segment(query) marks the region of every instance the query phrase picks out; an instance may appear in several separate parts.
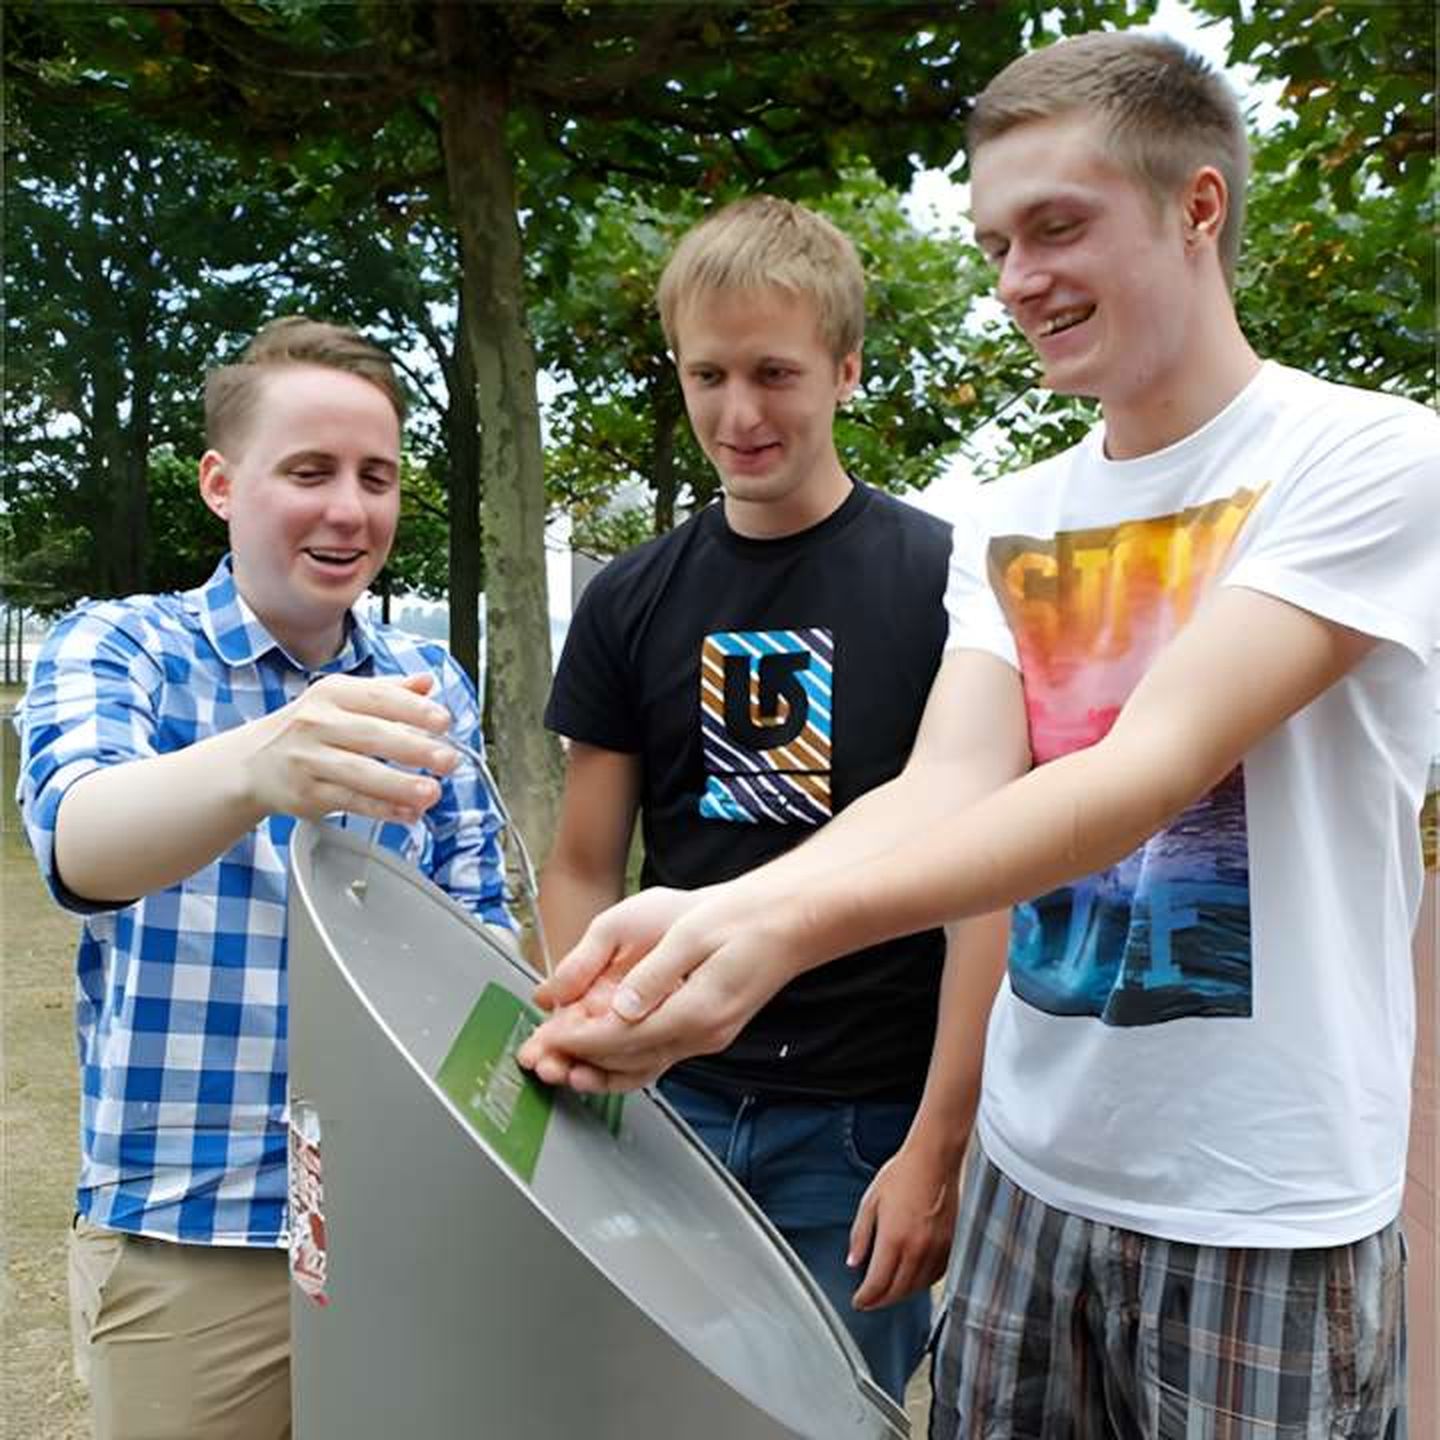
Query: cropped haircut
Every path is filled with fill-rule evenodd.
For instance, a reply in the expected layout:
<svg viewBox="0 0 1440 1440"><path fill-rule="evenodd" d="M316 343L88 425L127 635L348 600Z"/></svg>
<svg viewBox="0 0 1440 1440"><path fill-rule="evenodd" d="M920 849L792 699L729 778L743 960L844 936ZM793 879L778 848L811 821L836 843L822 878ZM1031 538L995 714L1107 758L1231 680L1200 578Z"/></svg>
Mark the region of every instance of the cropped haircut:
<svg viewBox="0 0 1440 1440"><path fill-rule="evenodd" d="M237 362L210 370L206 377L204 406L207 448L222 450L244 432L254 415L266 376L284 367L302 365L319 366L353 374L375 385L385 395L403 426L407 406L389 355L352 329L300 316L288 316L267 323L252 339Z"/></svg>
<svg viewBox="0 0 1440 1440"><path fill-rule="evenodd" d="M672 353L679 358L676 324L680 310L698 296L723 291L752 291L774 286L815 303L821 338L837 361L862 347L865 317L865 277L854 245L831 221L801 206L773 196L757 195L731 203L703 220L684 235L665 267L656 292L663 331Z"/></svg>
<svg viewBox="0 0 1440 1440"><path fill-rule="evenodd" d="M1212 165L1225 179L1229 205L1217 245L1226 281L1232 285L1242 239L1249 152L1244 123L1236 97L1223 77L1198 56L1168 37L1139 32L1093 32L1065 39L1020 57L997 74L978 97L968 124L969 153L972 157L986 143L1025 123L1092 111L1105 117L1109 150L1116 161L1150 191L1157 204L1174 197L1199 167Z"/></svg>

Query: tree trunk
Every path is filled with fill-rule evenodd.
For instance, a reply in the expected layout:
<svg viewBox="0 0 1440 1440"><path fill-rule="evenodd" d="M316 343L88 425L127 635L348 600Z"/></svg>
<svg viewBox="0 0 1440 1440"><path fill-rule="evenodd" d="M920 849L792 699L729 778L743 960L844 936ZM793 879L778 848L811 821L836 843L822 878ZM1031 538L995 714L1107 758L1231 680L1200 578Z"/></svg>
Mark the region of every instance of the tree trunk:
<svg viewBox="0 0 1440 1440"><path fill-rule="evenodd" d="M552 836L561 776L559 745L541 723L551 672L544 553L545 501L534 351L525 323L524 288L513 168L505 131L509 96L482 8L442 4L435 11L444 75L440 90L441 124L450 199L461 242L465 333L474 363L481 438L481 501L486 593L486 735L512 814L534 853L547 854Z"/></svg>
<svg viewBox="0 0 1440 1440"><path fill-rule="evenodd" d="M666 533L675 526L675 505L678 488L675 460L676 435L682 409L673 379L667 375L654 388L652 394L653 433L654 439L651 469L651 483L654 496L653 518L654 532L657 536Z"/></svg>
<svg viewBox="0 0 1440 1440"><path fill-rule="evenodd" d="M450 651L474 682L479 680L479 600L481 576L481 463L478 404L473 353L468 334L468 310L462 284L446 420L449 527L449 583L448 587Z"/></svg>

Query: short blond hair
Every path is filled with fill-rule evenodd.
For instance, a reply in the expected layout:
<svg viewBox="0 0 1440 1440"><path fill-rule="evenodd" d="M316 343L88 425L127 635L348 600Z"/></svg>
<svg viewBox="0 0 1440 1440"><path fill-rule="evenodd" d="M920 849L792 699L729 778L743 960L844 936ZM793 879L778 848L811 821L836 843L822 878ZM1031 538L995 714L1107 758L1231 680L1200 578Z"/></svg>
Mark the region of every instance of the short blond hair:
<svg viewBox="0 0 1440 1440"><path fill-rule="evenodd" d="M995 76L977 98L967 129L971 158L986 143L1027 122L1092 111L1106 119L1109 146L1115 159L1161 202L1172 198L1200 166L1213 165L1225 179L1229 203L1218 241L1219 258L1228 283L1232 284L1240 252L1250 151L1239 104L1229 85L1205 60L1167 36L1131 31L1089 33L1065 39L1018 58Z"/></svg>
<svg viewBox="0 0 1440 1440"><path fill-rule="evenodd" d="M265 378L282 366L311 365L334 369L360 377L375 385L386 397L403 427L407 407L389 355L353 329L296 315L270 321L254 336L236 363L210 370L206 378L204 405L207 448L221 450L235 442L248 426L258 403Z"/></svg>
<svg viewBox="0 0 1440 1440"><path fill-rule="evenodd" d="M865 315L865 278L855 246L831 221L797 204L769 195L755 195L730 204L704 219L683 236L661 274L656 297L662 326L671 351L679 358L675 319L684 305L700 294L774 287L813 300L822 339L837 361L862 347Z"/></svg>

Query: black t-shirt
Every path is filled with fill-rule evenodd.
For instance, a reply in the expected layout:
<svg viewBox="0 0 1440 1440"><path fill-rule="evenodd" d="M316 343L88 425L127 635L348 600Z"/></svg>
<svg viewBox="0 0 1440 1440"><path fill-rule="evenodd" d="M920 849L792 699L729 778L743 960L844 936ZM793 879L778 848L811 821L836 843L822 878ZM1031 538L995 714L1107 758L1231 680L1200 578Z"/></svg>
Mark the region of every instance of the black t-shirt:
<svg viewBox="0 0 1440 1440"><path fill-rule="evenodd" d="M732 533L717 502L677 529L614 560L590 582L574 615L545 714L546 727L579 742L641 756L644 883L691 888L732 878L783 853L860 795L898 774L909 754L947 633L943 600L951 531L942 521L859 483L837 511L801 534L768 541ZM919 1097L933 1038L944 937L934 930L877 946L808 971L778 993L722 1054L689 1060L674 1076L729 1091L817 1097Z"/></svg>

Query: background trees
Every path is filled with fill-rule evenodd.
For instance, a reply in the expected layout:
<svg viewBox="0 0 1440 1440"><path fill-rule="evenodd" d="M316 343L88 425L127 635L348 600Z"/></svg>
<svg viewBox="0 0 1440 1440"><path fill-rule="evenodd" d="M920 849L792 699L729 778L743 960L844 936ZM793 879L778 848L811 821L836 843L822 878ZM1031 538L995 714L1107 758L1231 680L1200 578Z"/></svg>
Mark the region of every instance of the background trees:
<svg viewBox="0 0 1440 1440"><path fill-rule="evenodd" d="M873 283L866 384L839 429L848 464L881 485L922 485L981 430L995 468L1057 448L1086 420L1084 408L1032 391L1030 357L994 310L975 303L988 284L975 256L953 237L922 236L906 219L898 194L918 166L956 163L967 99L992 71L1055 24L1071 30L1144 19L1147 3L818 5L781 0L736 4L472 4L233 0L217 4L15 4L6 6L7 431L3 582L9 600L54 607L79 595L191 582L210 567L224 540L194 499L190 476L199 447L199 377L270 314L303 309L356 322L400 356L415 400L403 535L387 584L450 596L452 648L473 669L482 577L488 614L487 717L498 767L522 824L543 849L557 775L554 751L537 725L550 665L540 529L548 507L570 510L583 544L607 551L666 524L714 484L689 438L649 296L675 234L710 205L761 187L829 210L860 244ZM1242 7L1237 0L1193 0L1233 24L1233 55L1287 80L1285 123L1259 147L1240 306L1261 349L1308 368L1423 395L1433 386L1434 240L1415 213L1433 205L1434 32L1415 5ZM537 376L544 373L548 431L542 431Z"/></svg>

